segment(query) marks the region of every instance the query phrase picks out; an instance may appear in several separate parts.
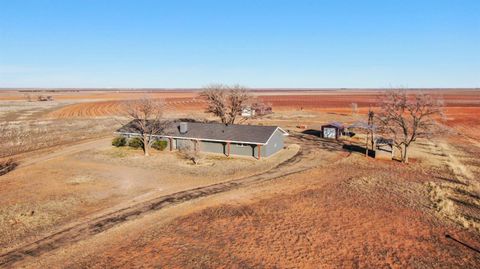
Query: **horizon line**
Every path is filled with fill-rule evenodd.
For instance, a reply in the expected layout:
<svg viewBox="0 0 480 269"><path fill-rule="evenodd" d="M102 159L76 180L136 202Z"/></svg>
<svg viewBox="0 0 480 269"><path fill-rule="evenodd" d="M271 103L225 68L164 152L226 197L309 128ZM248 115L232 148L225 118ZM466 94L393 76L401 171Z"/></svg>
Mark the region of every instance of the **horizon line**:
<svg viewBox="0 0 480 269"><path fill-rule="evenodd" d="M158 91L199 91L203 89L203 87L177 87L173 88L169 87L128 87L0 87L0 91L8 90L15 91L93 91L97 90L112 91L130 91L135 90ZM326 88L318 87L268 87L256 88L244 87L248 90L257 91L272 91L274 90L295 91L336 90L393 90L397 89L406 90L480 90L480 87L357 87L324 87Z"/></svg>

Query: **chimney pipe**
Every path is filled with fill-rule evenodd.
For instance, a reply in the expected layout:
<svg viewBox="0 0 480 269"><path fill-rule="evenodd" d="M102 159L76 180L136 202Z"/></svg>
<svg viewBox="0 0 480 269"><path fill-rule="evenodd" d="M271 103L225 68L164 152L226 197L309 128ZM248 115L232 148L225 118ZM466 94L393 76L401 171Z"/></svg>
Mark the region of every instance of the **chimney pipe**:
<svg viewBox="0 0 480 269"><path fill-rule="evenodd" d="M183 134L187 133L188 131L188 123L186 122L181 122L179 127L180 129L180 133Z"/></svg>

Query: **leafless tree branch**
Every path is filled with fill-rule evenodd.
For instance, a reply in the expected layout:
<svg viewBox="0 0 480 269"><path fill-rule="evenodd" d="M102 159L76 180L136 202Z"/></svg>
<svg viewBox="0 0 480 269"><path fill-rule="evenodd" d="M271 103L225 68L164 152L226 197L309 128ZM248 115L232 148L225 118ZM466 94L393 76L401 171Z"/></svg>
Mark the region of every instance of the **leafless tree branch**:
<svg viewBox="0 0 480 269"><path fill-rule="evenodd" d="M164 103L162 100L154 99L146 96L137 100L127 101L125 107L125 113L128 118L132 120L131 126L140 134L143 144L144 155L148 157L150 147L155 141L154 136L163 133L168 123L163 119Z"/></svg>
<svg viewBox="0 0 480 269"><path fill-rule="evenodd" d="M201 96L206 99L208 106L206 112L219 117L221 122L227 124L234 124L243 110L249 103L251 96L247 88L239 85L228 86L223 84L211 84L203 89Z"/></svg>
<svg viewBox="0 0 480 269"><path fill-rule="evenodd" d="M435 125L435 121L434 117L443 115L442 110L442 103L434 98L430 95L422 93L408 94L406 90L392 90L386 92L380 99L379 105L380 109L376 119L381 130L393 139L395 146L401 150L401 160L408 163L408 147L420 137L425 137L433 135Z"/></svg>

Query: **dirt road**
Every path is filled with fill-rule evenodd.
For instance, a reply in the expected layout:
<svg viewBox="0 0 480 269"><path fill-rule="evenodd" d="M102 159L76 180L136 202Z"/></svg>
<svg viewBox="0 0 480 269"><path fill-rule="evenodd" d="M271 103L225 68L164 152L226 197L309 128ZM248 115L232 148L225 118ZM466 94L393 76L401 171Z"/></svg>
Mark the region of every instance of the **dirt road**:
<svg viewBox="0 0 480 269"><path fill-rule="evenodd" d="M216 184L183 191L159 197L143 202L129 206L83 222L74 223L60 229L56 232L42 239L29 243L11 251L0 255L0 266L10 266L28 256L38 256L44 253L87 238L121 224L160 209L195 199L208 196L265 181L297 173L320 166L315 153L317 149L321 149L329 151L342 151L341 144L334 142L324 140L311 136L298 134L290 138L301 146L301 148L298 153L286 161L265 172L256 175ZM84 150L94 145L94 142L89 142L56 152L44 157L39 158L23 164L25 165L48 158L52 158L60 155L74 152Z"/></svg>
<svg viewBox="0 0 480 269"><path fill-rule="evenodd" d="M40 155L29 158L25 158L20 164L21 167L29 166L30 165L41 162L56 158L62 156L68 155L88 150L107 148L109 146L111 139L110 135L109 137L100 139L96 139L63 148L57 150L53 149L50 153ZM101 148L98 146L103 145Z"/></svg>

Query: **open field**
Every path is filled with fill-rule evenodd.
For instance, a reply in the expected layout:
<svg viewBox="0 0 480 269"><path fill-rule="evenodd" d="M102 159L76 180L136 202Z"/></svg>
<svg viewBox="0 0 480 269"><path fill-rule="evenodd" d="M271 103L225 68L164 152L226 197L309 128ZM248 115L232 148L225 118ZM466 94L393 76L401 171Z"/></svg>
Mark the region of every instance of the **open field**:
<svg viewBox="0 0 480 269"><path fill-rule="evenodd" d="M145 95L165 100L168 116L176 117L193 116L191 117L205 116L203 112L205 104L196 91L183 92L179 91L149 92L142 92L104 91L102 92L79 92L65 93L59 92L52 95L59 101L44 104L20 102L28 108L23 108L24 113L32 117L61 118L65 119L76 118L108 117L121 115L125 100L140 98ZM274 111L283 111L287 112L304 110L331 113L351 114L350 103L357 103L360 113L366 113L369 107L375 107L378 100L378 91L359 90L289 91L258 91L254 93L261 100L272 105ZM480 114L480 94L474 90L450 90L446 89L435 91L431 90L427 92L436 96L444 101L445 106L446 124L475 139L479 139L479 119L475 115ZM0 100L22 100L23 93L0 93ZM15 119L15 112L10 112L4 106L2 115L6 118ZM44 109L36 107L44 105Z"/></svg>
<svg viewBox="0 0 480 269"><path fill-rule="evenodd" d="M5 148L13 148L20 166L0 179L0 267L47 268L130 268L135 267L186 268L319 268L476 268L480 263L480 131L480 93L472 90L446 90L429 91L444 100L445 120L440 123L449 130L432 139L421 139L412 147L410 164L366 158L362 153L346 150L341 143L352 143L357 140L334 141L320 138L296 127L303 124L309 129L319 129L322 124L334 121L349 123L365 119L367 108L376 104L378 90L336 90L310 91L274 90L253 92L263 101L272 104L274 113L263 118L251 119L245 123L281 126L291 134L286 141L286 149L268 159L236 158L204 154L199 165L192 165L176 152L154 151L152 156L145 158L139 150L111 147L112 132L122 123L123 101L140 98L145 94L166 100L166 116L211 119L204 111L205 104L195 91L134 92L126 91L46 92L41 95L53 95L55 100L48 102L26 102L24 92L0 92L0 121L8 124L8 130L28 128L30 136L20 141L13 132L1 134L2 158L12 153ZM358 103L360 113L353 115L349 105Z"/></svg>

